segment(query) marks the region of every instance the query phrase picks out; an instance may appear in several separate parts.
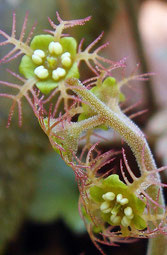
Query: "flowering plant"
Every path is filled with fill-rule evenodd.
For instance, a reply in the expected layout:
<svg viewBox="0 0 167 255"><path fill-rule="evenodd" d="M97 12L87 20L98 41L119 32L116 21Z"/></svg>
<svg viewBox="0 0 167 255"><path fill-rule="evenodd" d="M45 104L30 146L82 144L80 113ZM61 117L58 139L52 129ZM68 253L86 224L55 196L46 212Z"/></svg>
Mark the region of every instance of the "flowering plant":
<svg viewBox="0 0 167 255"><path fill-rule="evenodd" d="M84 25L90 18L68 21L63 21L57 12L58 25L49 19L52 30L45 30L45 34L38 35L31 39L35 26L31 30L28 37L24 42L24 38L28 16L26 14L20 37L16 40L16 18L14 12L11 36L0 30L0 34L6 39L0 45L11 44L15 46L0 62L5 63L23 54L19 67L19 71L24 77L9 71L14 76L23 82L22 86L4 81L0 81L0 84L20 90L17 95L1 93L0 96L9 98L13 100L9 115L7 127L9 127L16 104L18 105L19 119L19 125L22 125L22 106L21 101L24 96L32 108L39 122L41 127L48 137L53 148L74 171L80 192L79 209L89 234L93 242L103 254L100 244L114 245L119 242L129 241L133 238L152 238L149 245L148 254L166 254L166 233L167 215L162 192L162 188L167 186L160 181L159 172L164 171L165 167L157 169L145 137L139 128L124 113L120 106L120 102L124 101L125 97L121 89L129 80L140 80L147 79L150 74L132 75L118 82L112 75L112 70L126 67L125 58L119 62L112 61L99 55L99 51L106 47L107 43L92 51L92 49L101 38L102 34L84 50L82 50L83 39L77 48L77 40L64 33L65 30L78 25ZM99 129L110 131L114 129L130 147L140 168L140 177L136 177L135 173L129 166L124 149L122 149L122 158L118 174L113 170L103 170L103 166L109 166L120 153L112 150L102 153L99 148L99 142L93 143L91 139L94 135L97 139L106 140L97 133ZM80 65L83 60L95 76L81 82L79 79L80 75ZM48 107L49 102L56 98L56 102ZM85 141L81 151L79 147L82 140ZM161 250L154 248L161 242ZM60 109L60 102L63 102L63 109Z"/></svg>

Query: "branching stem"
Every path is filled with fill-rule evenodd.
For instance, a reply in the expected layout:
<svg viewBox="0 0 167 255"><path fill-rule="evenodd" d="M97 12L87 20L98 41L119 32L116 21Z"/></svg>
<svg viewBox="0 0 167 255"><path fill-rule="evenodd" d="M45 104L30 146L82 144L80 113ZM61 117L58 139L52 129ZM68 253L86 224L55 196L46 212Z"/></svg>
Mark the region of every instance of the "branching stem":
<svg viewBox="0 0 167 255"><path fill-rule="evenodd" d="M102 102L90 91L83 86L81 82L76 79L72 79L68 81L68 85L70 85L72 90L80 97L85 101L88 102L91 107L102 119L104 124L111 127L113 129L121 136L130 147L134 154L140 170L142 175L144 173L145 169L150 170L156 169L156 165L153 157L147 142L144 135L138 127L127 117L120 111L116 113L113 111ZM165 235L160 235L150 241L149 250L156 245L159 246L158 242L163 243L163 244L167 241ZM147 193L152 199L156 200L159 189L159 187L153 185L147 189ZM165 206L162 190L160 190L159 200L159 204ZM160 255L166 255L167 249L165 251L165 246L163 246L162 252L154 253L155 255L159 254ZM159 181L160 179L159 175L157 172L155 175L155 179ZM159 209L159 212L162 213L162 209ZM153 253L148 253L148 255L152 255ZM144 153L143 151L144 148Z"/></svg>
<svg viewBox="0 0 167 255"><path fill-rule="evenodd" d="M9 37L8 42L14 45L15 45L16 49L20 50L21 52L29 56L31 56L33 54L33 50L26 44L12 37Z"/></svg>

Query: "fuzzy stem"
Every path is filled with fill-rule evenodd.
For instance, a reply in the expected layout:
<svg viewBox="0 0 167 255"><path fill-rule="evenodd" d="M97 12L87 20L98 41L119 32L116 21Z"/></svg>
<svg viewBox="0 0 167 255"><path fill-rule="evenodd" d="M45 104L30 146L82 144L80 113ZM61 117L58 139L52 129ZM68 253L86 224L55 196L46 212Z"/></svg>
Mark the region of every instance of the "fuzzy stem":
<svg viewBox="0 0 167 255"><path fill-rule="evenodd" d="M103 124L103 122L102 118L98 115L91 117L87 119L81 121L73 124L71 127L71 128L68 129L71 134L74 133L75 135L77 134L79 135L84 131L94 128Z"/></svg>
<svg viewBox="0 0 167 255"><path fill-rule="evenodd" d="M133 152L134 153L138 164L140 168L141 172L143 172L143 160L147 169L150 170L156 169L156 166L150 150L146 140L143 134L139 128L125 115L120 111L115 112L108 107L101 101L90 91L85 88L77 79L70 79L69 84L70 86L71 84L71 89L79 95L83 99L93 108L95 112L99 114L103 120L103 123L110 126L112 128L124 138L124 139L131 148ZM142 152L144 148L144 161L142 158Z"/></svg>
<svg viewBox="0 0 167 255"><path fill-rule="evenodd" d="M144 135L138 127L126 116L120 111L116 113L108 107L102 102L90 91L83 86L81 82L76 79L69 79L68 83L73 91L78 94L81 98L88 102L92 109L100 115L103 120L103 124L108 125L123 137L132 150L136 158L136 160L140 169L141 173L144 173L143 162L147 170L151 170L156 169L156 165L149 147ZM158 242L165 244L167 238L163 235L159 235L151 241L149 247L149 251L153 252L155 246L159 247ZM153 185L147 189L147 193L152 199L156 200L157 195L160 187ZM164 244L161 253L159 248L157 253L148 253L148 255L165 255L165 247ZM163 206L165 206L164 198L163 197L162 190L161 188L159 198L159 203ZM160 182L160 177L157 172L154 177ZM162 214L162 209L158 211ZM144 148L144 154L142 152ZM167 247L166 250L167 253Z"/></svg>
<svg viewBox="0 0 167 255"><path fill-rule="evenodd" d="M14 45L15 45L16 49L20 50L22 53L27 55L30 56L33 54L33 50L26 44L14 38L10 37L9 36L8 42Z"/></svg>
<svg viewBox="0 0 167 255"><path fill-rule="evenodd" d="M167 253L167 240L166 236L165 236L160 235L156 237L149 240L148 246L147 255L166 255Z"/></svg>

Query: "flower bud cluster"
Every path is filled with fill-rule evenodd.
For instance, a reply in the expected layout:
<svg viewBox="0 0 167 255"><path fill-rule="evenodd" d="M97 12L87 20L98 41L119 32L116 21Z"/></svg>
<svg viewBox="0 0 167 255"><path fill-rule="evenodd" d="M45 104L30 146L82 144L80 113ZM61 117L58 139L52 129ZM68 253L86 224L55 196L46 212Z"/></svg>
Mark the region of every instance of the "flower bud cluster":
<svg viewBox="0 0 167 255"><path fill-rule="evenodd" d="M89 188L89 193L91 200L91 204L93 203L97 204L95 206L99 211L98 215L104 223L108 223L112 226L120 226L122 231L128 231L128 226L132 229L138 230L142 230L146 228L146 223L143 217L143 214L146 206L144 201L137 197L131 190L129 186L124 183L120 180L118 175L113 174L100 181L99 186L93 185Z"/></svg>
<svg viewBox="0 0 167 255"><path fill-rule="evenodd" d="M134 216L132 208L129 206L127 206L129 202L130 201L126 198L124 198L122 194L116 194L112 192L108 192L102 195L102 199L105 201L101 203L100 210L104 213L111 213L110 220L113 225L120 225L120 223L123 227L127 227L130 226L131 220Z"/></svg>
<svg viewBox="0 0 167 255"><path fill-rule="evenodd" d="M43 52L45 51L39 49L35 50L32 56L32 60L34 64L38 65L34 70L34 74L41 80L47 79L50 75L54 81L58 81L65 77L69 68L71 67L72 63L71 54L68 52L64 52L63 47L60 42L50 42L47 52Z"/></svg>

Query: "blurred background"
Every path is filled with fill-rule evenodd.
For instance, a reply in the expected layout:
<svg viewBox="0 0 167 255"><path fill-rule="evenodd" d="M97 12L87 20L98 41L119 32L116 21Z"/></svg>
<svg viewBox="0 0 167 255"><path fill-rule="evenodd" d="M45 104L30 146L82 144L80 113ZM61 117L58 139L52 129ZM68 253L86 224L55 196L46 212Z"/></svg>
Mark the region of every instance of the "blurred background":
<svg viewBox="0 0 167 255"><path fill-rule="evenodd" d="M1 98L0 103L0 255L51 255L100 254L91 242L78 213L78 192L74 175L57 154L53 152L47 138L40 128L29 106L25 103L23 109L23 126L18 129L16 112L10 128L6 130L7 119L11 101ZM43 33L43 29L49 28L47 16L56 21L55 14L58 10L62 19L78 19L91 15L93 19L83 27L72 29L72 33L79 41L82 37L86 38L84 47L93 40L103 31L105 32L103 43L109 40L110 44L102 54L115 61L127 57L126 75L116 71L115 75L118 80L135 72L140 73L154 72L156 74L147 81L143 82L135 81L126 86L124 90L127 99L123 108L139 102L138 106L127 113L132 116L138 111L146 109L145 113L133 119L144 131L159 166L167 164L167 52L167 1L149 0L50 0L45 1L35 0L0 0L0 28L10 34L12 21L12 11L16 10L17 22L17 34L19 34L26 11L29 10L29 18L28 27L30 28L36 19L38 24L35 34ZM145 254L148 240L141 240L132 244L124 244L119 247L104 248L107 254L139 254ZM13 77L5 71L7 67L17 72L18 60L0 67L0 80L15 81ZM103 144L103 149L114 148L121 148L120 140L115 143L111 141L111 144ZM83 79L90 75L89 70L84 68ZM0 58L5 55L6 48L0 48ZM7 90L1 86L0 91L3 92ZM163 180L167 182L167 176L163 175ZM132 167L136 164L131 160ZM4 40L0 36L0 41Z"/></svg>

